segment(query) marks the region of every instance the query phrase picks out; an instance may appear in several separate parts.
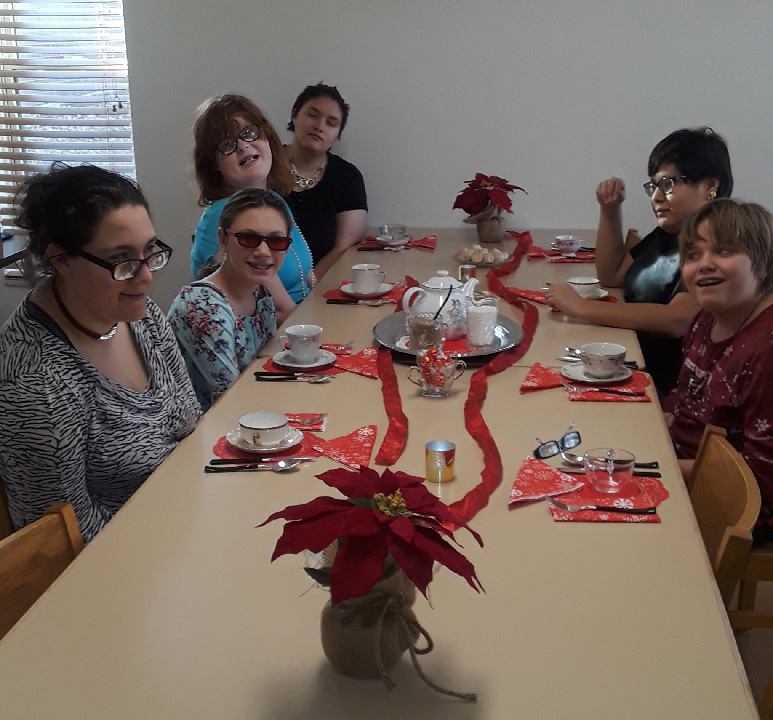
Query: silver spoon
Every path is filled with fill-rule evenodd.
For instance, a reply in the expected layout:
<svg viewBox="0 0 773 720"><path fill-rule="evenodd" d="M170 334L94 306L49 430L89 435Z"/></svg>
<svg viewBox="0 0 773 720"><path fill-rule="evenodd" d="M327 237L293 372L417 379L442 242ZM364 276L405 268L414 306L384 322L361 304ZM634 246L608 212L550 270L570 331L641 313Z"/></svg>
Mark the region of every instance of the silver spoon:
<svg viewBox="0 0 773 720"><path fill-rule="evenodd" d="M270 470L277 473L281 473L290 471L296 468L301 464L301 460L294 459L288 460L280 460L274 463L258 463L251 465L233 466L214 466L208 465L204 467L205 473L213 473L236 472L264 470Z"/></svg>
<svg viewBox="0 0 773 720"><path fill-rule="evenodd" d="M566 451L562 451L561 454L562 459L568 464L578 466L584 466L584 457ZM655 469L659 468L659 461L654 461L652 462L635 462L633 467L640 469Z"/></svg>

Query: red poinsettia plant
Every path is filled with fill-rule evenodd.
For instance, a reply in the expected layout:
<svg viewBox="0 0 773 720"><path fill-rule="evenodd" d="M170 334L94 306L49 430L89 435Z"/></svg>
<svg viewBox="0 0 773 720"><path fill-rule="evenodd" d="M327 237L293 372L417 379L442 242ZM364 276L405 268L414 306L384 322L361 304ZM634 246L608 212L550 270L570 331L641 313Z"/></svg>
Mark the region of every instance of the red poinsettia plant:
<svg viewBox="0 0 773 720"><path fill-rule="evenodd" d="M476 172L475 179L466 182L467 187L458 194L454 203L453 209L461 208L470 215L477 215L490 207L500 209L509 213L512 212L512 201L509 194L515 191L521 191L527 194L523 188L511 184L506 180L496 176L487 176Z"/></svg>
<svg viewBox="0 0 773 720"><path fill-rule="evenodd" d="M454 539L450 528L462 526L482 545L481 537L465 524L461 524L449 508L428 491L421 478L387 469L380 475L373 469L363 467L355 471L343 469L330 470L317 476L320 480L344 494L346 499L319 497L305 504L290 506L271 515L259 527L279 518L287 520L271 559L308 550L318 554L337 540L338 546L329 574L332 605L366 593L386 574L398 566L424 595L431 580L433 563L437 561L462 577L478 592L482 588L471 563L444 538ZM310 572L317 581L321 578Z"/></svg>

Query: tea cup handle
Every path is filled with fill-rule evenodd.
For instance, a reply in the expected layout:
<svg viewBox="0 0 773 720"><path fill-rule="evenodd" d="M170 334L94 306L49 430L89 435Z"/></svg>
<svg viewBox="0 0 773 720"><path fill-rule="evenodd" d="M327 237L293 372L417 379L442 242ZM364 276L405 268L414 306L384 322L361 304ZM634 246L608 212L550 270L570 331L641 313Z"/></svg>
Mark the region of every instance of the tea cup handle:
<svg viewBox="0 0 773 720"><path fill-rule="evenodd" d="M466 368L466 364L463 360L459 360L455 365L456 370L454 375L453 380L459 379L463 374Z"/></svg>
<svg viewBox="0 0 773 720"><path fill-rule="evenodd" d="M421 379L420 368L416 366L412 366L409 370L407 377L411 382L420 387L423 387L423 383ZM417 375L417 377L414 377L414 371Z"/></svg>
<svg viewBox="0 0 773 720"><path fill-rule="evenodd" d="M280 344L282 348L289 347L289 341L286 335L283 335L279 337Z"/></svg>

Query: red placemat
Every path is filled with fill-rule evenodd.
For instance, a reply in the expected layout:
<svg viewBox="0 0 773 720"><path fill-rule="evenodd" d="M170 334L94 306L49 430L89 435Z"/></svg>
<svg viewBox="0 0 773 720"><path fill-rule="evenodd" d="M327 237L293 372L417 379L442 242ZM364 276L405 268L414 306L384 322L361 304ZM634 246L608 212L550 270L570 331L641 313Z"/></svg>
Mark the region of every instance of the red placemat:
<svg viewBox="0 0 773 720"><path fill-rule="evenodd" d="M578 490L583 487L583 479L564 473L533 457L527 456L524 460L518 472L508 499L508 505L513 506L521 502L528 502L542 499L547 496L559 495Z"/></svg>
<svg viewBox="0 0 773 720"><path fill-rule="evenodd" d="M404 248L413 248L429 250L436 250L437 240L435 235L428 236L416 239L410 239L406 245L398 246L393 246L378 242L375 236L367 236L358 247L358 250L373 250L378 249L390 251L398 250Z"/></svg>
<svg viewBox="0 0 773 720"><path fill-rule="evenodd" d="M627 509L640 509L657 506L670 496L659 479L639 476L619 493L615 494L599 493L587 481L580 490L559 496L555 498L566 504L575 505L589 504L616 507ZM575 522L650 523L658 523L662 520L657 514L631 515L623 513L586 510L571 512L549 505L550 511L554 520Z"/></svg>

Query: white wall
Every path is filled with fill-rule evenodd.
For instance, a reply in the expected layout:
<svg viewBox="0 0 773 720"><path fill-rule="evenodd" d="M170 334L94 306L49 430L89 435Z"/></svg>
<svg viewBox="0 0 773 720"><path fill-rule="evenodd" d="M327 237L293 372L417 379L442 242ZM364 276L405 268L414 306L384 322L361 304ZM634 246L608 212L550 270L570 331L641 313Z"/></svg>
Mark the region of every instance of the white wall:
<svg viewBox="0 0 773 720"><path fill-rule="evenodd" d="M728 139L736 180L736 195L773 207L771 120L773 116L773 42L773 3L769 0L646 0L477 0L276 0L270 3L251 0L124 0L138 177L149 198L159 235L177 249L171 267L159 276L153 294L165 307L189 276L190 237L198 218L191 168L191 127L197 106L209 96L232 90L253 98L280 130L286 124L293 99L306 84L322 81L337 85L352 108L350 123L334 150L356 164L364 174L369 198L371 224L396 220L415 226L458 226L464 214L450 209L455 195L476 172L500 175L527 189L529 196L517 195L509 228L595 227L597 219L594 186L612 173L624 177L629 188L625 222L646 232L654 223L640 183L646 180L646 157L659 139L678 127L710 124Z"/></svg>

